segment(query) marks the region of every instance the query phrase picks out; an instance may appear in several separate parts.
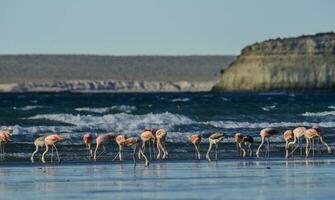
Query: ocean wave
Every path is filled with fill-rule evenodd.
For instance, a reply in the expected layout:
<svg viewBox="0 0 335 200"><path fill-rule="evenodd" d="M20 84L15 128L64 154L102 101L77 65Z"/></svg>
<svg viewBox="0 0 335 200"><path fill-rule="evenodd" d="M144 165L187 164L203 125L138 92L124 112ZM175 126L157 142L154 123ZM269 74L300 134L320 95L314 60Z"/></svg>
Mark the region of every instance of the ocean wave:
<svg viewBox="0 0 335 200"><path fill-rule="evenodd" d="M335 106L331 105L332 106L328 106L328 108L333 109L335 109Z"/></svg>
<svg viewBox="0 0 335 200"><path fill-rule="evenodd" d="M172 99L171 102L186 102L190 101L190 98L175 98L177 99Z"/></svg>
<svg viewBox="0 0 335 200"><path fill-rule="evenodd" d="M276 103L275 105L270 106L266 106L260 108L263 110L266 111L272 111L270 110L276 109Z"/></svg>
<svg viewBox="0 0 335 200"><path fill-rule="evenodd" d="M191 124L195 122L187 117L182 115L174 114L167 112L164 113L156 114L151 113L142 115L133 115L125 113L111 114L100 116L85 115L61 114L50 114L38 115L28 118L31 119L43 119L62 122L73 124L78 130L97 130L114 131L119 134L131 134L138 133L148 127L153 128L164 128L168 130L173 128L174 126L179 125Z"/></svg>
<svg viewBox="0 0 335 200"><path fill-rule="evenodd" d="M135 106L123 105L115 105L115 106L99 108L95 108L85 107L75 108L76 111L83 111L87 112L98 113L102 114L114 111L124 112L126 113L130 113L137 109L136 108Z"/></svg>
<svg viewBox="0 0 335 200"><path fill-rule="evenodd" d="M302 114L299 115L303 116L319 116L317 117L324 116L335 115L335 111L325 111L321 112L306 112Z"/></svg>
<svg viewBox="0 0 335 200"><path fill-rule="evenodd" d="M258 128L259 129L269 127L299 127L297 126L311 127L315 125L317 125L321 127L330 128L335 127L335 122L330 121L328 122L313 123L311 122L276 122L270 123L272 122L264 122L254 123L246 122L226 121L210 121L206 122L201 122L204 124L213 126L217 128L225 128L230 129L245 128L254 129Z"/></svg>
<svg viewBox="0 0 335 200"><path fill-rule="evenodd" d="M13 107L14 110L18 110L27 111L37 109L45 108L45 106L30 105L26 105L28 106L20 107Z"/></svg>

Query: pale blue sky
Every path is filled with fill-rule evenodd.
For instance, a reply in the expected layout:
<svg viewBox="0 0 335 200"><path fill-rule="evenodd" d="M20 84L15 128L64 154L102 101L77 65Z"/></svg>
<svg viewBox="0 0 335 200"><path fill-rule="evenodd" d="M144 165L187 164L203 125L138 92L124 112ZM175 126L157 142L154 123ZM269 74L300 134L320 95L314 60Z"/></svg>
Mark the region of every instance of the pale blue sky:
<svg viewBox="0 0 335 200"><path fill-rule="evenodd" d="M165 55L238 54L243 47L249 44L271 38L294 36L305 34L313 34L319 32L335 31L335 1L329 0L216 0L88 0L0 0L0 54L29 54L33 53L50 54L69 54L148 55Z"/></svg>

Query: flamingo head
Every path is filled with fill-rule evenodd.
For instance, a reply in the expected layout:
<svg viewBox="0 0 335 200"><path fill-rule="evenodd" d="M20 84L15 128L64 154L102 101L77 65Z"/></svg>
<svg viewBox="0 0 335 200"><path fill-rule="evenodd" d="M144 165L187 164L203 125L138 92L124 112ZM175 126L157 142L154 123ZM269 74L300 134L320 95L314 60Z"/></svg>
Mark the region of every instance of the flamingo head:
<svg viewBox="0 0 335 200"><path fill-rule="evenodd" d="M321 133L322 131L321 127L317 125L315 125L311 128L315 129L318 133Z"/></svg>
<svg viewBox="0 0 335 200"><path fill-rule="evenodd" d="M93 139L93 138L92 134L88 133L86 133L83 137L84 144L85 143L91 143Z"/></svg>
<svg viewBox="0 0 335 200"><path fill-rule="evenodd" d="M236 133L234 136L235 142L240 142L242 139L243 138L241 133Z"/></svg>

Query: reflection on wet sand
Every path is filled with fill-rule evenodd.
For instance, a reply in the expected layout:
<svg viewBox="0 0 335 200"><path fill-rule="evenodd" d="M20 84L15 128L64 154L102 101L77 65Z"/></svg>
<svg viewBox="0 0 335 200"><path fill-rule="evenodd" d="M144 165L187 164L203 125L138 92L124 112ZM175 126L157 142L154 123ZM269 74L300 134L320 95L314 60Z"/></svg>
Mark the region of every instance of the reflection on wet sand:
<svg viewBox="0 0 335 200"><path fill-rule="evenodd" d="M335 160L326 160L302 159L298 160L271 160L223 161L209 163L205 161L179 162L153 162L149 168L139 164L135 167L130 163L82 164L60 165L49 165L44 167L32 166L8 166L0 169L0 193L4 196L16 199L24 196L26 200L43 198L54 199L63 199L67 198L76 199L88 198L93 199L186 199L219 199L224 194L226 198L243 199L249 199L256 196L259 198L272 199L298 198L303 199L308 198L331 199L335 177ZM244 188L242 192L235 192L241 188Z"/></svg>

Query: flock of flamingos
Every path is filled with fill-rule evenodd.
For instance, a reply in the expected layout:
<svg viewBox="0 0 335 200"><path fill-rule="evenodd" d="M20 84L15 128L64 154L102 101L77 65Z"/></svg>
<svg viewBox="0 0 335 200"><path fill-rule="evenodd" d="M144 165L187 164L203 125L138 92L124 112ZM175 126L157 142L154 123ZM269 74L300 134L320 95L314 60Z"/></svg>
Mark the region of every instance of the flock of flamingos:
<svg viewBox="0 0 335 200"><path fill-rule="evenodd" d="M149 145L149 152L151 158L151 150L155 151L157 147L157 154L156 159L165 159L169 156L165 144L167 133L164 129L153 130L151 129L147 129L137 137L127 137L124 135L116 135L112 133L98 135L95 139L96 143L97 144L93 152L92 144L94 139L93 134L87 133L83 136L83 142L85 145L88 152L88 158L91 159L97 160L101 154L106 153L106 146L115 140L115 141L119 148L118 152L113 160L118 158L121 162L123 159L123 147L130 147L133 151L132 155L135 166L136 164L136 152L139 159L144 158L145 166L149 166L149 161L145 153L145 147L147 142ZM314 151L314 139L316 139L326 146L328 153L331 153L331 148L323 139L320 127L314 126L309 129L302 127L295 128L294 130L288 130L283 133L283 137L286 143L285 146L285 159L292 155L297 148L300 148L300 152L302 152L301 140L304 136L306 143L306 151L305 149L306 158L308 157L311 149ZM63 141L65 138L57 134L52 134L37 138L34 142L36 148L31 157L31 161L34 162L34 155L38 152L39 148L43 148L45 145L45 150L42 154L41 159L42 163L46 163L45 155L47 154L51 147L52 152L51 159L52 160L54 149L59 163L60 161L59 155L56 143ZM236 133L234 137L239 155L245 157L247 154L252 157L253 153L251 146L254 142L253 137ZM265 128L260 131L261 142L256 152L256 156L260 157L260 151L265 142L267 142L265 153L265 157L269 157L269 149L270 145L269 138L280 134L280 131L274 128ZM215 158L217 161L218 150L218 146L224 137L224 133L214 133L208 138L209 146L206 155L206 160L211 161L210 154L214 144L215 147ZM11 141L11 137L13 132L13 128L2 128L0 131L0 160L4 161L5 151L5 144ZM195 151L195 159L201 160L200 145L202 137L199 135L191 135L190 142L194 145ZM98 154L98 150L101 145L103 147L103 151ZM290 146L292 146L292 151L289 153ZM156 143L156 148L154 147Z"/></svg>

